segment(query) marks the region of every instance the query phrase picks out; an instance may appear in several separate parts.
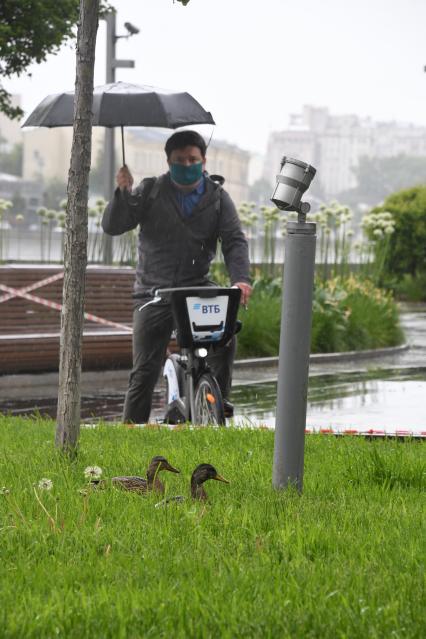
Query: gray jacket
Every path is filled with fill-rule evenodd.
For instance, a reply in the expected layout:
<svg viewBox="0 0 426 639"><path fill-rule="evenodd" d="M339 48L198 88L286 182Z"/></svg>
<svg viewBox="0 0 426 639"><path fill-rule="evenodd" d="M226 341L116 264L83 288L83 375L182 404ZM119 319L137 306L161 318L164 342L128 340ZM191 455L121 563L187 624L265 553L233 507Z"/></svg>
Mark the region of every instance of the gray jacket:
<svg viewBox="0 0 426 639"><path fill-rule="evenodd" d="M234 205L228 193L206 175L206 190L190 217L184 217L180 209L169 174L165 174L156 180L152 178L145 179L131 194L117 189L112 200L106 207L102 221L103 230L110 235L119 235L140 225L139 238L139 254L134 291L137 296L145 294L153 288L204 285L209 283L208 275L210 264L216 254L217 240L221 241L222 250L231 282L250 282L249 269L248 246Z"/></svg>

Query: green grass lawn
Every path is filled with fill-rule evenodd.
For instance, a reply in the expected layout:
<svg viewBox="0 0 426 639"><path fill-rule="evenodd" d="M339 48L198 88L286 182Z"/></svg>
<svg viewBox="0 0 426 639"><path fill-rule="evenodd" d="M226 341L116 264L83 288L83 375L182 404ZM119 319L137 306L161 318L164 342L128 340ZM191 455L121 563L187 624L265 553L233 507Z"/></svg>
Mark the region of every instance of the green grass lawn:
<svg viewBox="0 0 426 639"><path fill-rule="evenodd" d="M384 441L370 442L354 438L306 437L305 486L302 497L290 491L276 492L271 487L273 433L265 430L209 429L171 431L164 429L131 429L112 425L82 430L79 456L70 464L53 449L53 422L0 417L0 488L5 487L0 496L0 637L5 638L188 638L282 638L425 637L425 548L424 509L425 452L424 443ZM181 475L163 474L169 495L188 494L190 473L199 462L210 462L232 483L207 482L210 504L186 502L156 509L157 495L143 497L111 487L84 496L78 491L85 487L84 468L92 464L102 467L104 477L143 473L151 457L161 454L182 471ZM50 492L36 487L42 477L54 482Z"/></svg>

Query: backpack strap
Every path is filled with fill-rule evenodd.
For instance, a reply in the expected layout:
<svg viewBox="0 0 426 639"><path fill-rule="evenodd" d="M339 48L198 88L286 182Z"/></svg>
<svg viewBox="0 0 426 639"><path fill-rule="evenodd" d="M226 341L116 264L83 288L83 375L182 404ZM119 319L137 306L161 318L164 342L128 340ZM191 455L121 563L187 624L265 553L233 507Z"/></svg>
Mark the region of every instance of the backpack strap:
<svg viewBox="0 0 426 639"><path fill-rule="evenodd" d="M217 188L217 194L215 203L214 208L216 216L216 230L217 228L216 234L219 241L223 240L219 234L220 218L222 210L222 195L223 189L221 185L220 184Z"/></svg>
<svg viewBox="0 0 426 639"><path fill-rule="evenodd" d="M146 203L150 205L151 205L158 195L161 184L161 178L159 177L152 177L154 178L149 178L148 191L146 199Z"/></svg>

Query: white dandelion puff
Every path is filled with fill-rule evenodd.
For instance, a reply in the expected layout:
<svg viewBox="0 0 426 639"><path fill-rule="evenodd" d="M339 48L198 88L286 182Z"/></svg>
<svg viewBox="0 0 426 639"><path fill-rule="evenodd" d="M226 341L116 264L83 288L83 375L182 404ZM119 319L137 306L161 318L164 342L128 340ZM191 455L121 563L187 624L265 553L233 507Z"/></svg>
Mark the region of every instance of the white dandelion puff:
<svg viewBox="0 0 426 639"><path fill-rule="evenodd" d="M53 484L52 480L46 478L42 478L38 483L38 488L42 490L45 490L49 491L53 488Z"/></svg>
<svg viewBox="0 0 426 639"><path fill-rule="evenodd" d="M84 470L84 474L87 479L97 479L101 477L102 473L103 472L101 468L97 466L89 466Z"/></svg>

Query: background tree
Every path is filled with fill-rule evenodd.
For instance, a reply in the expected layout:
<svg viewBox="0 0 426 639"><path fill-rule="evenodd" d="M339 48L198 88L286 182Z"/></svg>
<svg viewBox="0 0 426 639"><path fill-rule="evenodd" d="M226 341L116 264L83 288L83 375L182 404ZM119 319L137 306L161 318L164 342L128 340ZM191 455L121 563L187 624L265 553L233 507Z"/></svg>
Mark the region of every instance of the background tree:
<svg viewBox="0 0 426 639"><path fill-rule="evenodd" d="M55 53L66 40L75 36L75 28L79 15L79 0L1 0L0 5L0 75L5 78L24 73L32 63L40 63L44 61L48 54ZM23 113L21 108L12 106L10 93L0 84L0 111L12 119L22 117ZM99 4L101 13L112 9L106 0L102 0Z"/></svg>
<svg viewBox="0 0 426 639"><path fill-rule="evenodd" d="M372 213L387 211L391 213L395 222L395 232L391 235L384 265L384 272L389 276L399 280L408 274L414 278L421 274L426 274L426 186L418 186L395 193L386 198L382 206L374 208Z"/></svg>
<svg viewBox="0 0 426 639"><path fill-rule="evenodd" d="M92 165L90 173L90 180L89 185L90 195L103 195L105 187L105 152L103 148L100 148L96 156L96 160ZM122 157L115 151L114 156L114 165L119 166Z"/></svg>
<svg viewBox="0 0 426 639"><path fill-rule="evenodd" d="M9 174L17 176L22 176L23 162L23 147L22 143L17 143L9 150L4 150L0 151L0 172Z"/></svg>
<svg viewBox="0 0 426 639"><path fill-rule="evenodd" d="M258 205L262 205L266 204L269 205L271 195L273 191L273 187L269 181L264 178L259 178L250 186L249 193L249 200L254 202Z"/></svg>
<svg viewBox="0 0 426 639"><path fill-rule="evenodd" d="M48 179L44 183L43 198L42 205L48 209L60 210L61 206L61 202L67 198L67 184L61 179L57 177L53 177Z"/></svg>
<svg viewBox="0 0 426 639"><path fill-rule="evenodd" d="M56 445L66 453L74 453L77 447L80 425L82 341L84 309L85 275L87 260L88 213L88 191L91 156L93 84L96 39L98 26L99 0L81 0L79 23L77 38L76 73L73 136L67 193L68 195L65 226L63 299L61 319L60 360L56 439Z"/></svg>
<svg viewBox="0 0 426 639"><path fill-rule="evenodd" d="M397 156L382 158L372 158L364 156L360 158L359 165L353 169L357 179L357 187L340 193L337 199L352 207L362 203L374 206L382 202L387 196L400 190L424 183L426 178L426 157L416 156L409 156L401 154Z"/></svg>

